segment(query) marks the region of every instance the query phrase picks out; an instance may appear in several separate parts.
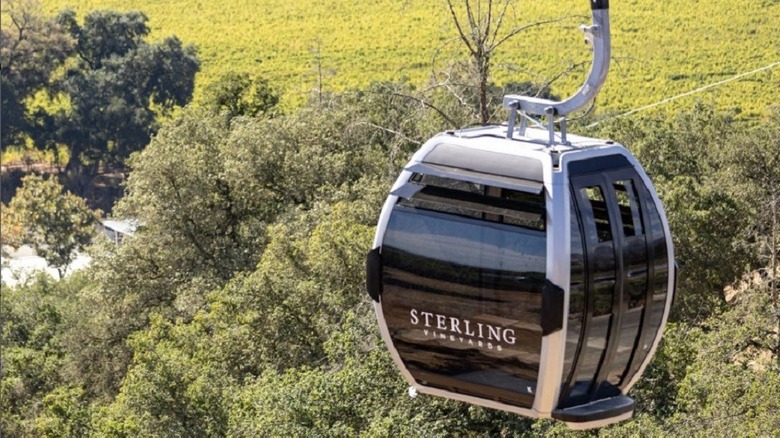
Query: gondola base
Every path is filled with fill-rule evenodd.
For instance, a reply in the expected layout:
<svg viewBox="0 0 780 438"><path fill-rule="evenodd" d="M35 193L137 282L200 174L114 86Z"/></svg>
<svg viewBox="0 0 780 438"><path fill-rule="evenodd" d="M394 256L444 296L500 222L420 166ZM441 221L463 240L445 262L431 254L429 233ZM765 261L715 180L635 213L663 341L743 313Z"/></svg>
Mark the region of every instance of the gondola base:
<svg viewBox="0 0 780 438"><path fill-rule="evenodd" d="M552 412L552 418L565 422L571 428L577 430L582 430L622 421L631 417L633 413L635 404L633 399L624 395L614 397L600 400L587 404L565 409L558 409Z"/></svg>

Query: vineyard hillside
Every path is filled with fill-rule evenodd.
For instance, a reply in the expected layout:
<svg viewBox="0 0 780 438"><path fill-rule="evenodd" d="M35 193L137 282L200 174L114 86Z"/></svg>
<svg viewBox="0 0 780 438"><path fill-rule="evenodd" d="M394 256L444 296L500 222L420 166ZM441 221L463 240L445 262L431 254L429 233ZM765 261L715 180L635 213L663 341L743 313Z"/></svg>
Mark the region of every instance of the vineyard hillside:
<svg viewBox="0 0 780 438"><path fill-rule="evenodd" d="M315 1L249 0L43 0L47 14L71 7L81 17L94 9L140 10L148 16L154 39L173 34L198 47L202 65L196 95L200 97L205 86L229 71L258 73L283 90L285 106L301 104L320 79L326 92L360 88L374 81L407 79L419 87L428 85L432 70L442 71L453 60L465 60L465 51L454 37L455 31L444 1L416 0L321 0ZM622 112L780 61L780 0L737 2L725 0L671 0L663 2L647 0L614 0L611 5L613 29L613 70L598 102L601 111ZM575 17L529 30L501 47L495 57L494 81L501 84L511 81L547 81L565 71L571 72L553 83L553 93L564 97L576 89L586 72L589 55L577 26L588 19L588 4L583 0L517 2L504 28L571 15ZM670 109L691 103L694 98L714 103L718 109L735 110L743 116L765 114L768 106L780 101L780 66L740 79L670 105Z"/></svg>

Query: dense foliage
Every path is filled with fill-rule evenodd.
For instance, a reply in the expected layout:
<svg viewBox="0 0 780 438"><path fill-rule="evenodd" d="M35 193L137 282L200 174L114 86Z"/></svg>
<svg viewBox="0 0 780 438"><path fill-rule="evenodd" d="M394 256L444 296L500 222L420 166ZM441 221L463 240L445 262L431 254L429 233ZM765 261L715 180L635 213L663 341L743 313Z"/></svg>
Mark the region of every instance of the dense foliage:
<svg viewBox="0 0 780 438"><path fill-rule="evenodd" d="M200 66L193 46L186 47L174 36L155 43L144 41L149 32L146 16L138 12L119 13L112 11L97 11L85 16L83 24L79 24L73 11L65 11L56 20L66 29L76 42L77 61L58 83L57 88L69 98L69 106L55 114L54 123L58 128L53 139L69 146L71 158L68 167L82 174L81 163L120 162L131 153L146 146L156 129L156 112L170 111L173 107L185 105L191 98L194 88L194 77Z"/></svg>
<svg viewBox="0 0 780 438"><path fill-rule="evenodd" d="M4 294L3 436L93 435L152 436L405 435L571 435L565 426L547 421L533 422L508 414L424 396L411 400L383 345L362 280L363 256L370 244L377 213L398 168L424 137L446 127L439 113L401 95L415 93L407 85L378 84L365 92L331 96L324 107L316 103L293 114L268 118L226 117L221 113L189 108L168 124L144 151L133 156L126 194L116 211L138 218L143 226L120 247L105 243L93 246L94 264L85 272L58 282L43 279ZM777 248L777 210L766 209L778 195L772 167L753 173L754 162L736 159L748 144L767 162L777 159L780 122L772 118L753 130L736 125L731 117L701 107L671 119L634 119L605 126L602 131L630 144L651 173L668 208L682 271L674 317L655 360L634 392L639 409L634 419L599 432L608 436L701 434L706 429L747 436L768 435L780 428L777 290L768 249Z"/></svg>
<svg viewBox="0 0 780 438"><path fill-rule="evenodd" d="M204 107L216 112L224 112L228 118L240 116L270 116L279 102L279 95L270 85L267 79L259 77L253 77L246 73L229 72L223 76L215 83L210 84L205 91Z"/></svg>
<svg viewBox="0 0 780 438"><path fill-rule="evenodd" d="M41 113L28 110L27 101L37 93L48 89L50 77L54 71L61 67L72 52L75 43L67 32L52 19L47 21L36 3L19 0L4 2L3 12L3 24L0 30L0 63L2 67L0 76L2 107L2 117L0 121L0 146L4 150L10 145L24 144L26 138L32 137L38 139L42 134L39 129Z"/></svg>
<svg viewBox="0 0 780 438"><path fill-rule="evenodd" d="M68 266L75 259L75 251L84 249L91 241L96 232L95 226L99 216L88 208L84 199L66 191L54 177L46 179L31 173L22 179L22 185L2 215L3 244L17 247L22 244L27 244L33 247L40 256L44 258L49 265L58 269L60 279L64 275Z"/></svg>
<svg viewBox="0 0 780 438"><path fill-rule="evenodd" d="M194 46L184 46L178 38L170 37L158 42L148 42L147 16L138 12L94 11L79 21L72 10L63 11L54 19L47 21L36 8L37 0L15 0L2 10L12 18L8 26L4 19L1 38L3 107L2 148L17 147L31 143L40 148L57 149L58 143L67 146L70 158L66 168L75 177L95 174L99 164L121 164L129 154L146 146L158 127L158 118L189 102L193 94L195 75L200 68Z"/></svg>

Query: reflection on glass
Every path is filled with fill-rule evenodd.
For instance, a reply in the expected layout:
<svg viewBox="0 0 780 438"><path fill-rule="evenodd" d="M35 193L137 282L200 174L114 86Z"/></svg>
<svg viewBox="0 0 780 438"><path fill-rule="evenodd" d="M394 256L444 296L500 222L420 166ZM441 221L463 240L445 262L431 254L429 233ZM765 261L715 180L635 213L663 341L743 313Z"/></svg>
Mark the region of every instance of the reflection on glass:
<svg viewBox="0 0 780 438"><path fill-rule="evenodd" d="M640 210L636 191L632 180L621 180L613 183L613 187L617 200L625 237L635 236L644 234Z"/></svg>
<svg viewBox="0 0 780 438"><path fill-rule="evenodd" d="M565 408L616 395L633 377L646 359L657 335L665 310L669 271L666 239L658 208L646 187L631 169L625 168L603 173L578 176L572 180L573 198L571 225L572 258L570 292L571 299L584 302L584 312L578 304L571 303L564 368L564 385L559 407ZM584 256L584 274L577 259Z"/></svg>
<svg viewBox="0 0 780 438"><path fill-rule="evenodd" d="M585 308L585 271L584 244L579 226L576 209L572 199L570 205L571 253L569 306L564 363L561 383L565 385L569 381L570 375L578 349Z"/></svg>
<svg viewBox="0 0 780 438"><path fill-rule="evenodd" d="M544 232L520 227L398 205L392 213L383 242L384 288L382 299L383 313L395 347L410 373L421 383L461 393L498 400L519 406L531 407L535 392L541 349L541 293L546 275L546 237Z"/></svg>
<svg viewBox="0 0 780 438"><path fill-rule="evenodd" d="M582 194L582 198L587 207L589 214L583 218L587 228L590 228L591 224L596 233L592 235L597 237L599 242L612 241L612 233L606 204L603 192L600 186L592 186L580 189ZM590 238L591 234L586 231L586 235Z"/></svg>
<svg viewBox="0 0 780 438"><path fill-rule="evenodd" d="M593 317L588 323L588 329L584 341L584 345L581 346L582 351L575 378L575 387L570 394L570 398L577 398L586 395L592 383L595 379L605 351L607 342L607 337L611 320L611 315Z"/></svg>
<svg viewBox="0 0 780 438"><path fill-rule="evenodd" d="M652 259L648 262L653 276L648 281L648 292L651 296L644 311L645 320L642 325L642 331L635 355L631 368L624 378L623 383L627 383L639 369L649 353L651 349L659 330L665 310L665 306L668 283L668 277L669 263L667 251L666 237L661 220L660 213L644 185L640 183L636 185L642 190L645 206L649 220L648 231L648 248L651 248Z"/></svg>
<svg viewBox="0 0 780 438"><path fill-rule="evenodd" d="M570 406L589 402L595 389L593 385L603 361L607 349L609 331L614 318L612 312L616 281L615 243L613 239L607 203L601 185L591 185L576 189L578 212L572 205L572 214L580 214L583 236L579 236L580 231L576 225L576 221L572 220L572 254L575 254L575 241L584 243L587 250L580 249L586 256L587 279L585 300L588 317L584 320L585 330L582 334L580 349L570 384L570 389L561 401L561 407ZM567 333L567 346L574 338L574 333Z"/></svg>

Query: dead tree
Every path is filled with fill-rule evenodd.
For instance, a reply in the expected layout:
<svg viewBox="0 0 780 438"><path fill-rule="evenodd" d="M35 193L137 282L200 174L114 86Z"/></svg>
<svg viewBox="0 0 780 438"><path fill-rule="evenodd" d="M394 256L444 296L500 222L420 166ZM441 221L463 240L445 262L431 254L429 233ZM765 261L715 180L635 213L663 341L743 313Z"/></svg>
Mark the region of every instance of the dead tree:
<svg viewBox="0 0 780 438"><path fill-rule="evenodd" d="M472 69L473 85L476 90L476 97L478 109L478 117L481 123L488 123L490 119L488 86L491 73L492 62L495 51L503 44L526 30L543 25L559 22L572 18L571 16L539 21L513 27L507 31L503 30L512 1L508 0L495 1L491 0L463 0L463 5L465 9L465 16L457 12L452 0L447 0L447 6L460 39L468 51Z"/></svg>

